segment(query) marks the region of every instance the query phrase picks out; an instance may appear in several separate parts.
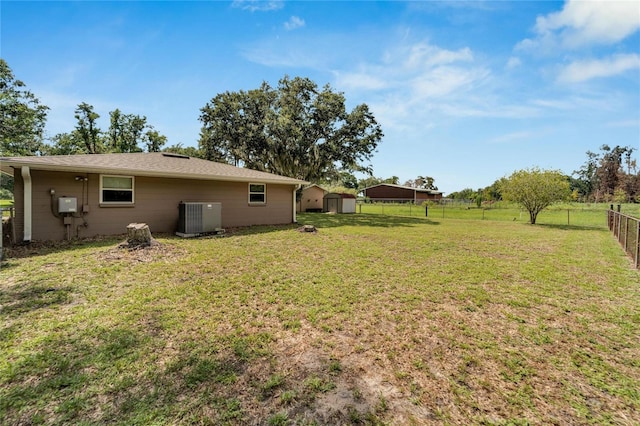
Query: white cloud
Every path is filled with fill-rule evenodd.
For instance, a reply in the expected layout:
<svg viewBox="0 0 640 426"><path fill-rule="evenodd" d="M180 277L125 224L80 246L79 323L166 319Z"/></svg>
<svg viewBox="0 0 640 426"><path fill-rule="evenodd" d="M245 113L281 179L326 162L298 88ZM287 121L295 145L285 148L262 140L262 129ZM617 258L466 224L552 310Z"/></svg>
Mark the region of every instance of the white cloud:
<svg viewBox="0 0 640 426"><path fill-rule="evenodd" d="M568 47L577 47L589 44L609 44L618 42L637 31L640 27L640 9L637 1L595 1L569 0L565 5L562 11L550 14L545 17L538 17L536 24L536 31L540 34L545 34L554 31L560 31L560 37L563 44Z"/></svg>
<svg viewBox="0 0 640 426"><path fill-rule="evenodd" d="M425 68L449 64L461 61L469 62L473 61L473 56L470 48L465 48L455 51L443 49L426 43L419 43L401 50L401 55L407 56L404 60L404 67L408 69Z"/></svg>
<svg viewBox="0 0 640 426"><path fill-rule="evenodd" d="M609 77L617 75L633 69L640 69L640 55L636 54L622 54L599 60L589 60L575 61L562 69L558 76L558 81L566 83L577 83L586 81L595 78Z"/></svg>
<svg viewBox="0 0 640 426"><path fill-rule="evenodd" d="M596 1L568 0L561 11L538 17L534 28L538 36L532 39L525 39L516 46L517 49L548 52L560 47L573 49L591 45L607 45L616 43L626 38L640 29L640 15L638 3L634 1Z"/></svg>
<svg viewBox="0 0 640 426"><path fill-rule="evenodd" d="M284 4L283 0L233 0L232 7L238 8L249 11L253 12L258 11L269 11L278 10L283 8Z"/></svg>
<svg viewBox="0 0 640 426"><path fill-rule="evenodd" d="M361 64L356 72L335 72L337 83L344 90L357 90L361 89L378 90L393 88L397 90L404 90L408 96L421 98L447 95L483 77L487 73L480 67L474 66L472 52L468 47L456 51L443 49L426 43L418 43L411 45L400 45L386 51L379 62L365 63ZM467 67L462 64L467 62L473 64Z"/></svg>
<svg viewBox="0 0 640 426"><path fill-rule="evenodd" d="M289 20L284 24L285 29L289 31L297 29L305 26L305 21L302 19L296 16L291 16Z"/></svg>
<svg viewBox="0 0 640 426"><path fill-rule="evenodd" d="M456 92L463 91L471 87L476 83L487 77L489 73L486 69L478 68L467 69L459 67L447 66L441 66L420 74L409 82L411 88L415 96L421 99L429 99L445 97Z"/></svg>

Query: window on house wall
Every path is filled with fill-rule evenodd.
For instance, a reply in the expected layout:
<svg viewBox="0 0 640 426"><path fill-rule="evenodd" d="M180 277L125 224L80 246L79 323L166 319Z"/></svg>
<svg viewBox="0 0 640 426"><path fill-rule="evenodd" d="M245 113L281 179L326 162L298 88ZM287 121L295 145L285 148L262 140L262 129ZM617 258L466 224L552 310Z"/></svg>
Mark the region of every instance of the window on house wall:
<svg viewBox="0 0 640 426"><path fill-rule="evenodd" d="M100 184L100 203L109 204L134 204L134 177L130 176L101 175Z"/></svg>
<svg viewBox="0 0 640 426"><path fill-rule="evenodd" d="M266 184L250 183L249 186L249 204L266 204Z"/></svg>

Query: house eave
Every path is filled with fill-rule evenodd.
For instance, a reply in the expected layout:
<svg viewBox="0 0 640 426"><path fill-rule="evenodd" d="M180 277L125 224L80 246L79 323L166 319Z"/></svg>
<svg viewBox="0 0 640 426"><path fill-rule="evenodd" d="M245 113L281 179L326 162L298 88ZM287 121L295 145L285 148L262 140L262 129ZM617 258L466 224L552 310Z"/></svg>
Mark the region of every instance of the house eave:
<svg viewBox="0 0 640 426"><path fill-rule="evenodd" d="M305 184L308 182L291 178L278 179L274 179L268 176L233 176L209 174L187 173L165 172L147 171L122 167L110 168L85 166L36 164L28 162L19 162L3 159L0 165L0 170L4 173L12 175L15 168L19 170L24 166L28 166L32 170L55 171L59 172L78 173L109 174L129 175L145 177L183 179L234 182L241 182L245 183L256 182L272 184L295 185Z"/></svg>

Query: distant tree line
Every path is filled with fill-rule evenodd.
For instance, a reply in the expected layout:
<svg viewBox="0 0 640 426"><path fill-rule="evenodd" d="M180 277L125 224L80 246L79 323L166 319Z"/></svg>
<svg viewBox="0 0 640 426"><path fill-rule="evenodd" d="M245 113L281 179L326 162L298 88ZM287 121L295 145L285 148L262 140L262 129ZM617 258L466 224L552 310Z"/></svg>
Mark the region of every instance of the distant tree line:
<svg viewBox="0 0 640 426"><path fill-rule="evenodd" d="M570 200L584 202L614 202L619 203L634 202L640 202L640 175L636 161L633 157L634 148L627 146L619 146L611 147L605 144L601 146L599 152L587 151L587 161L570 176L564 176L570 187ZM503 199L501 191L505 178L501 178L488 187L477 189L468 188L448 194L449 199L473 201L479 204L485 201L499 201Z"/></svg>

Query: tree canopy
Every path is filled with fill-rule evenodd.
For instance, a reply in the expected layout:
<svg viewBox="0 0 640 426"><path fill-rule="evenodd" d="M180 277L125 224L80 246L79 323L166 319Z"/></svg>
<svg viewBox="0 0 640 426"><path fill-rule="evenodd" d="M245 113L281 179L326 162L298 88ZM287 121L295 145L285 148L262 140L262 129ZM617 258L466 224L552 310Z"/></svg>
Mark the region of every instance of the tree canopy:
<svg viewBox="0 0 640 426"><path fill-rule="evenodd" d="M569 195L569 183L565 175L558 171L552 170L542 170L538 168L533 168L516 171L509 177L500 182L500 189L504 200L518 202L529 212L531 224L535 224L538 214L544 209L555 202L567 199Z"/></svg>
<svg viewBox="0 0 640 426"><path fill-rule="evenodd" d="M638 173L636 161L632 158L635 148L627 146L617 146L611 147L605 144L600 147L600 153L587 151L587 160L580 169L573 173L576 178L572 180L572 188L581 199L597 201L637 201L640 190L640 177Z"/></svg>
<svg viewBox="0 0 640 426"><path fill-rule="evenodd" d="M92 105L83 102L77 106L74 116L77 121L74 131L58 134L51 138L52 144L45 147L44 153L62 155L108 153L118 153L141 152L145 149L149 152L159 152L168 139L148 124L146 117L133 114L124 114L118 109L109 112L109 127L106 132L101 130L97 121L100 117Z"/></svg>
<svg viewBox="0 0 640 426"><path fill-rule="evenodd" d="M404 185L405 186L422 189L433 190L437 192L438 188L435 184L435 178L428 176L418 176L415 180L411 179L405 182Z"/></svg>
<svg viewBox="0 0 640 426"><path fill-rule="evenodd" d="M273 88L265 82L256 90L220 93L202 108L200 118L202 126L199 144L205 159L228 162L232 164L315 182L338 176L340 171L362 171L371 173L371 166L362 163L370 159L383 136L383 132L366 104L357 105L351 112L346 111L344 94L333 91L328 84L321 89L310 79L298 77L292 79L286 76Z"/></svg>
<svg viewBox="0 0 640 426"><path fill-rule="evenodd" d="M10 156L34 155L40 152L43 144L43 136L48 108L40 103L39 99L28 90L23 82L15 78L13 72L5 60L0 58L0 154Z"/></svg>

